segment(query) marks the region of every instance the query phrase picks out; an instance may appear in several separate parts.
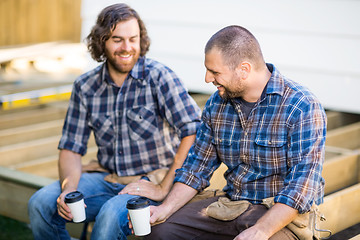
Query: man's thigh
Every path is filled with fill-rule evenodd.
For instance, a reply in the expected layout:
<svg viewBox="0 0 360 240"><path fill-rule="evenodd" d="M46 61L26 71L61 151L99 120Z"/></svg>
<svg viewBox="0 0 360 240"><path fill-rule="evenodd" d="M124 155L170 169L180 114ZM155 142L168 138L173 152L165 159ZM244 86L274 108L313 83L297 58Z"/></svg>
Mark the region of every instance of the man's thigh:
<svg viewBox="0 0 360 240"><path fill-rule="evenodd" d="M166 222L152 227L152 232L146 239L155 239L159 240L164 239L202 239L206 240L217 239L232 239L244 230L254 225L258 219L266 213L267 209L264 205L252 205L241 215L237 218L231 221L222 221L209 217L204 213L207 206L216 201L220 197L213 197L186 205L170 217ZM278 233L270 240L287 239L297 239L295 235L293 235L291 231L286 228Z"/></svg>
<svg viewBox="0 0 360 240"><path fill-rule="evenodd" d="M205 239L209 240L214 239L232 239L236 230L235 226L229 222L220 221L206 216L205 211L208 205L218 200L218 197L214 197L187 204L179 210L163 223L152 227L152 233L145 238L148 239L160 240L170 239L174 240L179 239Z"/></svg>
<svg viewBox="0 0 360 240"><path fill-rule="evenodd" d="M124 187L123 185L106 182L104 179L107 173L84 173L81 177L78 186L77 190L81 192L84 196L84 201L86 205L86 212L87 220L94 221L96 216L101 208L108 200L117 195L120 190Z"/></svg>

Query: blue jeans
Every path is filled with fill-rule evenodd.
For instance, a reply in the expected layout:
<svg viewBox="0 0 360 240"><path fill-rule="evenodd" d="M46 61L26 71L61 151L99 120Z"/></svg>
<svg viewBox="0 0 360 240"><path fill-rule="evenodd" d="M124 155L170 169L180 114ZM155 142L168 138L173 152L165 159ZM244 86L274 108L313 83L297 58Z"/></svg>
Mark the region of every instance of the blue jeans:
<svg viewBox="0 0 360 240"><path fill-rule="evenodd" d="M126 186L121 184L105 182L104 178L107 173L83 173L80 179L77 190L81 192L84 196L84 201L87 206L86 211L87 222L95 221L91 236L91 239L99 240L103 239L107 240L116 239L127 240L126 236L132 234L128 226L127 211L126 206L127 200L136 196L127 194L121 195L116 195ZM47 240L62 239L70 239L69 234L65 228L67 221L58 215L57 210L57 205L56 201L61 192L60 183L58 181L42 188L31 197L28 204L28 208L31 227L35 240L45 239Z"/></svg>

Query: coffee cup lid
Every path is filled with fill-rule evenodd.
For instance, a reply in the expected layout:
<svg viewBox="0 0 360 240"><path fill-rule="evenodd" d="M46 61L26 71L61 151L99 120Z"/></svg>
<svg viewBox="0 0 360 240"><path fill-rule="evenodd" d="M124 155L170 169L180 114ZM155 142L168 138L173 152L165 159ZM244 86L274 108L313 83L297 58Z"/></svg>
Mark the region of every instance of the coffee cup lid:
<svg viewBox="0 0 360 240"><path fill-rule="evenodd" d="M137 209L144 208L150 205L149 199L144 197L137 197L130 199L127 203L127 209Z"/></svg>
<svg viewBox="0 0 360 240"><path fill-rule="evenodd" d="M83 194L81 192L77 191L75 191L68 193L65 197L65 203L73 203L78 201L82 199L83 199Z"/></svg>

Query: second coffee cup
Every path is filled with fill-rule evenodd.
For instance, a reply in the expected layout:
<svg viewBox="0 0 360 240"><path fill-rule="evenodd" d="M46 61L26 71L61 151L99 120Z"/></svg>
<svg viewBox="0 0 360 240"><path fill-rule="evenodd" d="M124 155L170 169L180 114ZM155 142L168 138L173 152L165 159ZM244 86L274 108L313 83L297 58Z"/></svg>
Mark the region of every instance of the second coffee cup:
<svg viewBox="0 0 360 240"><path fill-rule="evenodd" d="M148 199L144 197L136 197L129 200L128 200L127 204L127 208L129 212L130 217L134 232L135 236L144 236L150 234L151 230L150 221L150 203Z"/></svg>

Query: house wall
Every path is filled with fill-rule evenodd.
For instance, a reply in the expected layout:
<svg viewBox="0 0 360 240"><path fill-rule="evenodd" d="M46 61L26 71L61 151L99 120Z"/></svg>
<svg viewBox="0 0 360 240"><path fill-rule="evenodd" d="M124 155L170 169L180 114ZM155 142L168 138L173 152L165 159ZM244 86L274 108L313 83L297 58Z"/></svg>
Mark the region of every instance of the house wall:
<svg viewBox="0 0 360 240"><path fill-rule="evenodd" d="M266 61L275 64L284 75L309 87L318 97L327 109L347 112L360 113L360 67L360 17L358 13L360 9L360 1L346 0L298 0L294 1L278 0L269 1L265 0L244 1L240 0L185 0L179 1L157 0L131 0L126 2L138 12L145 22L152 40L152 44L148 56L163 62L173 68L185 83L190 91L198 92L211 93L215 91L214 85L204 83L205 69L203 64L204 58L203 50L208 38L222 27L232 24L242 25L252 31L261 44ZM92 0L83 0L82 9L82 40L89 32L91 27L94 23L97 15L103 7L119 1L109 0L100 1Z"/></svg>

